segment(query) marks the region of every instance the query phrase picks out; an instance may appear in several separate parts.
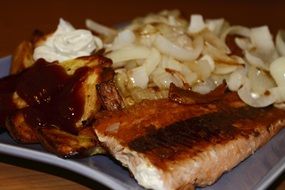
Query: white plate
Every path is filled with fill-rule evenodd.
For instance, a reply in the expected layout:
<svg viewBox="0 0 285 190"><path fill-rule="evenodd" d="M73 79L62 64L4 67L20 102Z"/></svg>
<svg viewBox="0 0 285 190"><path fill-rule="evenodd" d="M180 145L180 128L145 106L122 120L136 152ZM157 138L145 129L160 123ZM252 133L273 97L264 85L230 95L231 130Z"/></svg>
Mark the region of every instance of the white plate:
<svg viewBox="0 0 285 190"><path fill-rule="evenodd" d="M0 152L6 154L22 158L29 159L51 164L63 168L70 170L97 181L112 189L121 190L126 190L130 189L139 190L144 188L139 186L133 178L131 178L127 170L122 167L106 156L98 156L82 159L72 159L68 160L60 158L45 151L38 145L23 145L15 143L6 132L5 133L0 134ZM231 171L225 174L213 185L205 188L201 188L201 190L239 190L264 189L269 186L274 179L284 171L285 167L285 142L284 138L285 134L285 130L283 130L269 142L254 154L240 164ZM0 77L4 76L8 74L11 60L9 56L0 60Z"/></svg>

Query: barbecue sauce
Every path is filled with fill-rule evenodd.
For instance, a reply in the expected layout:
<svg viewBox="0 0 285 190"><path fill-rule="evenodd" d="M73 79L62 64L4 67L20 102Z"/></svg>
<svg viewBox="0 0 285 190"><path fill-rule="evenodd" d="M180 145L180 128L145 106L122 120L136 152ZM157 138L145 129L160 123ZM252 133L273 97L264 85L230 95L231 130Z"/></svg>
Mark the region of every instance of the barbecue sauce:
<svg viewBox="0 0 285 190"><path fill-rule="evenodd" d="M84 67L77 69L73 75L68 75L62 66L56 63L49 63L42 59L39 59L33 66L17 75L3 79L1 79L0 86L0 115L2 116L1 121L1 125L4 125L5 121L5 117L11 113L15 107L12 101L12 94L15 90L18 94L29 106L23 109L25 118L28 123L35 128L42 127L55 127L73 134L77 134L78 130L75 123L81 118L84 110L84 100L83 96L80 92L82 82L85 78L90 70L88 67Z"/></svg>

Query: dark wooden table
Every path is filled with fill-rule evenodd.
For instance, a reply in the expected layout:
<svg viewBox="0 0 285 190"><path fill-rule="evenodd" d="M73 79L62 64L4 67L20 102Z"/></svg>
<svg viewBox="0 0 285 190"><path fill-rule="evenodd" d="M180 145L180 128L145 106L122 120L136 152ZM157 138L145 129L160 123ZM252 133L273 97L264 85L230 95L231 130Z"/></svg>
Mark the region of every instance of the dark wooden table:
<svg viewBox="0 0 285 190"><path fill-rule="evenodd" d="M180 9L186 17L193 13L200 13L206 18L215 18L222 17L227 19L230 23L251 26L257 26L267 24L274 33L280 28L285 28L285 2L279 1L220 1L222 0L211 1L199 0L201 1L179 0L174 1L134 0L121 0L117 1L103 0L60 0L56 1L50 0L46 1L32 0L2 0L0 4L1 9L0 14L0 57L12 54L15 48L22 40L30 38L33 30L38 29L47 32L54 30L60 17L70 21L75 27L84 27L84 21L87 17L110 26L130 20L134 17L138 16L142 16L150 12L154 12L165 9ZM102 189L102 186L91 180L68 171L48 165L0 154L0 190L29 189L83 189ZM285 178L283 174L269 189L285 189Z"/></svg>

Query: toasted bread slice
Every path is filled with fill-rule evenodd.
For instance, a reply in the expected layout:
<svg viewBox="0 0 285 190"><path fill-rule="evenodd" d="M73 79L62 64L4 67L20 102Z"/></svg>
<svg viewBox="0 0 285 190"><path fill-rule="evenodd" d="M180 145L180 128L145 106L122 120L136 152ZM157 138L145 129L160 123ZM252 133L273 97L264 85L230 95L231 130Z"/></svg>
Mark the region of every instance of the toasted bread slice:
<svg viewBox="0 0 285 190"><path fill-rule="evenodd" d="M285 111L272 107L262 108L258 109L247 106L237 98L226 96L220 100L207 104L182 105L166 100L145 101L123 111L109 112L99 115L94 128L99 140L107 147L112 155L131 171L138 183L146 188L166 190L192 188L196 186L202 187L213 184L223 173L230 170L240 162L250 155L284 127L285 123Z"/></svg>

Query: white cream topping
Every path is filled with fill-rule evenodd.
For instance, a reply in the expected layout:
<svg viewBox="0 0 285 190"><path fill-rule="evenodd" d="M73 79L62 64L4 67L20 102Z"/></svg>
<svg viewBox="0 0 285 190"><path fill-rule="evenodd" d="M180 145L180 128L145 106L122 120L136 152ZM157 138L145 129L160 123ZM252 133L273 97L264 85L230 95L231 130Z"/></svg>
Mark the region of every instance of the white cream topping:
<svg viewBox="0 0 285 190"><path fill-rule="evenodd" d="M41 58L43 58L47 61L51 62L53 61L57 61L61 62L67 60L76 58L82 56L87 56L91 54L94 50L102 48L103 45L101 39L97 37L92 35L90 31L82 29L76 29L69 23L62 19L61 18L56 31L37 47L35 48L33 56L34 60Z"/></svg>

